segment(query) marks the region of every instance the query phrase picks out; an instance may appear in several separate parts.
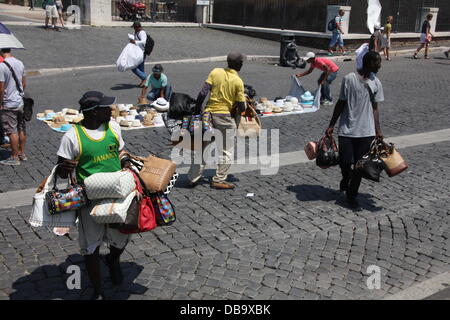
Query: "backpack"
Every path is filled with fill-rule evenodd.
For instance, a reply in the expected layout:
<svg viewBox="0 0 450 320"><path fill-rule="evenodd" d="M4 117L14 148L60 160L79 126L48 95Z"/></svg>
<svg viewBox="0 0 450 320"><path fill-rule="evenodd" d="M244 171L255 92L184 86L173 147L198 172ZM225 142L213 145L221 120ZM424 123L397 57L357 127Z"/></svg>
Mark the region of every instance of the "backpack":
<svg viewBox="0 0 450 320"><path fill-rule="evenodd" d="M336 28L336 17L335 17L329 21L327 27L328 30L331 31L335 30Z"/></svg>
<svg viewBox="0 0 450 320"><path fill-rule="evenodd" d="M148 56L152 53L155 43L153 39L150 35L146 33L147 37L147 38L144 50L144 54L147 56ZM140 41L139 35L137 33L136 35Z"/></svg>

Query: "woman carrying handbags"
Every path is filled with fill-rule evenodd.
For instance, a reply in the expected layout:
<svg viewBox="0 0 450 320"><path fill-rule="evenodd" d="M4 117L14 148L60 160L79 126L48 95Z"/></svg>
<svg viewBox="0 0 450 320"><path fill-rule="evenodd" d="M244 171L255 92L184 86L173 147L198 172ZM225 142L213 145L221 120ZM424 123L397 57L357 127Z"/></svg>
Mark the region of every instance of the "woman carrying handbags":
<svg viewBox="0 0 450 320"><path fill-rule="evenodd" d="M360 174L352 168L368 151L375 136L382 138L381 130L379 120L379 112L378 103L384 101L384 97L382 85L378 78L371 79L371 74L376 74L381 66L381 56L376 52L367 52L363 59L363 68L356 73L351 73L345 76L342 82L340 98L335 107L333 115L326 133L327 136L331 137L338 118L340 118L339 129L338 133L339 139L339 156L342 175L342 179L340 183L340 190L346 193L347 200L350 207L355 208L360 207L356 199L362 178Z"/></svg>
<svg viewBox="0 0 450 320"><path fill-rule="evenodd" d="M64 179L75 170L78 183L83 183L84 179L96 173L105 172L116 172L121 170L121 164L119 154L124 149L124 144L121 134L120 127L110 122L111 114L110 105L114 103L115 98L106 96L100 92L91 91L84 94L79 103L85 119L80 124L76 125L63 136L58 153L58 175ZM109 268L110 276L114 285L121 285L123 277L120 267L120 256L131 237L111 228L106 224L97 224L90 215L93 205L89 205L78 211L79 220L78 225L80 250L85 259L87 272L94 288L92 299L104 298L101 281L99 248L103 241L109 245L110 251L105 260Z"/></svg>

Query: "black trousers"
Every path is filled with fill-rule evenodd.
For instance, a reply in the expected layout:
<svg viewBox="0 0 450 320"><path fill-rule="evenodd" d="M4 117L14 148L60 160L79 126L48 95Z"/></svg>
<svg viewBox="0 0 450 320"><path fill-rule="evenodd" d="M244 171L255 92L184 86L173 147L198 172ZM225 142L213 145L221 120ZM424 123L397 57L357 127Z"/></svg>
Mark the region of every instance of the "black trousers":
<svg viewBox="0 0 450 320"><path fill-rule="evenodd" d="M352 166L356 164L369 150L372 143L375 137L352 138L339 136L339 149L340 165L342 176L341 187L345 186L347 190L347 198L354 199L358 193L362 178L360 174L353 170Z"/></svg>

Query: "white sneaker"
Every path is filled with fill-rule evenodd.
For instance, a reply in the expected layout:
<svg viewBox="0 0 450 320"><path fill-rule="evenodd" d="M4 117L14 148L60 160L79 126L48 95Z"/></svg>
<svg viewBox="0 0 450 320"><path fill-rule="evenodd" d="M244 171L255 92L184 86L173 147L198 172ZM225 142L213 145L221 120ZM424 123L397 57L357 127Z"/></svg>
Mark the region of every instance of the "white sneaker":
<svg viewBox="0 0 450 320"><path fill-rule="evenodd" d="M333 105L333 102L329 101L330 100L325 100L322 104L322 105L327 106Z"/></svg>

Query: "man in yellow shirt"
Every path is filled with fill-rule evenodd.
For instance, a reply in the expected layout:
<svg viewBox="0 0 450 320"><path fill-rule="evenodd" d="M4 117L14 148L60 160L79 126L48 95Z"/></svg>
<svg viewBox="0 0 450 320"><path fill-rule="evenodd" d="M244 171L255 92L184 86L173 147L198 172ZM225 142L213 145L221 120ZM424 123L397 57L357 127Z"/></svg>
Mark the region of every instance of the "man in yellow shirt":
<svg viewBox="0 0 450 320"><path fill-rule="evenodd" d="M232 114L235 107L240 112L244 112L246 108L244 92L244 83L237 73L241 70L244 61L246 57L240 53L231 53L227 56L228 68L217 68L211 71L197 99L197 110L202 110L202 105L209 93L210 97L206 106L205 112L210 112L212 116L212 125L214 129L222 134L223 140L222 148L218 166L216 173L211 182L211 187L218 189L234 189L234 185L226 181L228 175L231 167L231 163L233 159L234 141L236 126L235 120ZM192 188L196 186L202 177L204 165L195 163L191 165L188 175ZM230 129L233 134L230 136Z"/></svg>

